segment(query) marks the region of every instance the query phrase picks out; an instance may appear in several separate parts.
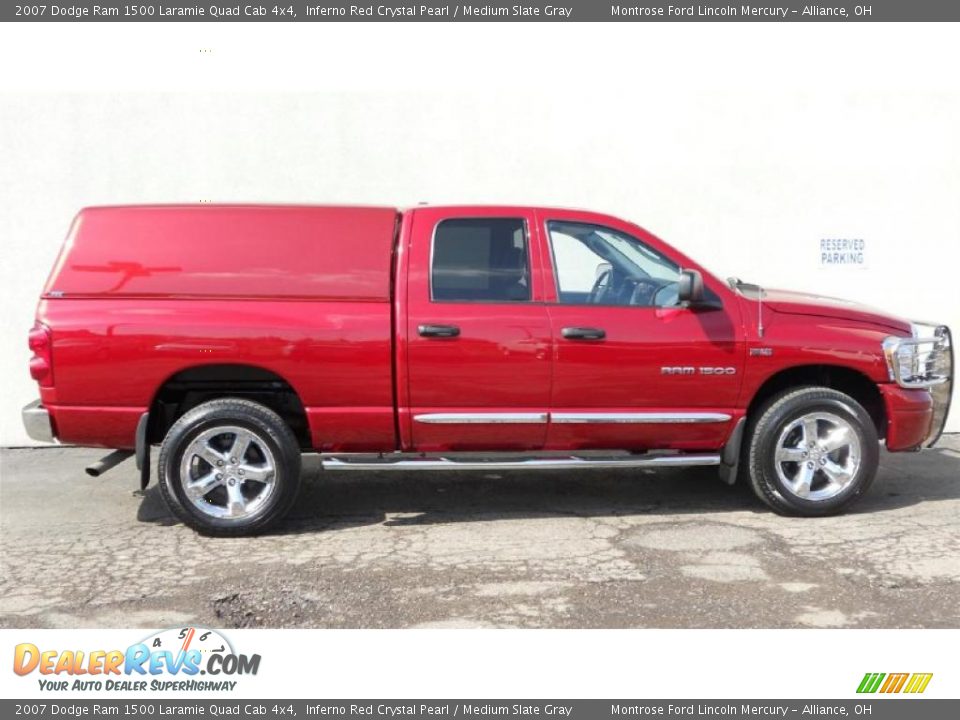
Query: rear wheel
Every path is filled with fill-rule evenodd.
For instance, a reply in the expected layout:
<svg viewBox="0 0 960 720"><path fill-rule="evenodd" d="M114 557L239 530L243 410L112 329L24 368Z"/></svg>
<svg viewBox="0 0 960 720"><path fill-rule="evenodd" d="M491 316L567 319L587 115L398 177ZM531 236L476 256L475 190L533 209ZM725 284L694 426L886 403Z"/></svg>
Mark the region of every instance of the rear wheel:
<svg viewBox="0 0 960 720"><path fill-rule="evenodd" d="M821 516L841 512L866 491L875 477L879 459L879 443L876 429L870 416L858 402L844 393L826 387L806 387L787 391L774 397L761 408L746 445L746 464L752 488L758 497L777 512L790 515Z"/></svg>
<svg viewBox="0 0 960 720"><path fill-rule="evenodd" d="M273 411L257 403L242 399L226 398L207 402L185 413L169 430L162 444L159 459L159 483L165 499L172 512L187 525L205 534L225 536L248 535L264 531L285 515L295 500L299 490L301 457L297 441L287 424Z"/></svg>

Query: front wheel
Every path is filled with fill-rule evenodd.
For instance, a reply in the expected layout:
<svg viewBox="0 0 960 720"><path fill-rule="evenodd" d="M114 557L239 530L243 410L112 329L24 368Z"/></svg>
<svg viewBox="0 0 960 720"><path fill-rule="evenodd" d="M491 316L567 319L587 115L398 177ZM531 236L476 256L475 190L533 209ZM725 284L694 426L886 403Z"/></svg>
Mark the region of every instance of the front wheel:
<svg viewBox="0 0 960 720"><path fill-rule="evenodd" d="M291 429L276 413L262 405L243 399L225 398L206 402L186 412L168 431L161 447L158 466L159 482L165 500L172 512L187 525L204 534L222 536L252 535L264 531L287 513L299 492L301 459L299 447Z"/></svg>
<svg viewBox="0 0 960 720"><path fill-rule="evenodd" d="M752 488L759 498L778 513L791 515L820 516L841 512L866 491L875 477L879 460L879 443L876 429L870 416L858 402L844 393L826 387L807 387L785 391L768 401L761 409L747 441L745 460Z"/></svg>

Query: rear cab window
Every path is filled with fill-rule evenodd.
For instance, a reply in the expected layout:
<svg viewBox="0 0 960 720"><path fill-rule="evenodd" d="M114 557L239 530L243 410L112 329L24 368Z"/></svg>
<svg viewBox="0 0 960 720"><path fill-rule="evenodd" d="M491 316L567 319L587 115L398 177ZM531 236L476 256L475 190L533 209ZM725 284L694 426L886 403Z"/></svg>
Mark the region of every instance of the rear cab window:
<svg viewBox="0 0 960 720"><path fill-rule="evenodd" d="M437 302L529 302L531 298L531 271L529 242L526 222L521 218L459 218L439 221L434 232L430 268L430 282L431 300Z"/></svg>

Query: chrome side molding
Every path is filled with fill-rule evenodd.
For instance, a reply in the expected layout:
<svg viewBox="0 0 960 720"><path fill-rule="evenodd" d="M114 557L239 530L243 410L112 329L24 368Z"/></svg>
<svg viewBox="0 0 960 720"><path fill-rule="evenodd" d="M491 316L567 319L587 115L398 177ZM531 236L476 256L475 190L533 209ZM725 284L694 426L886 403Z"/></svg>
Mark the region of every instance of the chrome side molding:
<svg viewBox="0 0 960 720"><path fill-rule="evenodd" d="M619 413L599 412L519 413L515 412L495 413L484 413L430 413L414 415L414 420L421 423L432 424L540 424L550 422L564 424L676 424L729 422L732 418L731 414L715 412L623 412Z"/></svg>
<svg viewBox="0 0 960 720"><path fill-rule="evenodd" d="M728 413L706 412L632 412L630 413L550 413L551 422L561 424L583 424L604 423L627 424L671 424L712 423L727 422L733 418Z"/></svg>
<svg viewBox="0 0 960 720"><path fill-rule="evenodd" d="M547 423L548 413L524 413L508 412L506 413L432 413L415 415L414 420L421 423L434 424L534 424Z"/></svg>
<svg viewBox="0 0 960 720"><path fill-rule="evenodd" d="M475 470L503 470L592 469L671 467L713 466L720 465L720 454L671 454L665 455L600 457L591 458L575 456L565 457L519 457L515 459L487 460L458 460L445 457L397 459L351 459L334 456L322 456L321 461L323 468L329 470L368 471L419 470L450 470L454 471Z"/></svg>

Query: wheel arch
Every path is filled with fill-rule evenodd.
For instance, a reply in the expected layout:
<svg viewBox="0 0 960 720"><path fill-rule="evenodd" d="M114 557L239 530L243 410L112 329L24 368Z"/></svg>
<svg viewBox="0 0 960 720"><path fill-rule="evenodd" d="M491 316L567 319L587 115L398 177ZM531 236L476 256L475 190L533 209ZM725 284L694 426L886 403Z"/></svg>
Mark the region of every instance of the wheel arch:
<svg viewBox="0 0 960 720"><path fill-rule="evenodd" d="M167 377L156 389L149 406L149 420L146 431L147 441L151 443L160 442L174 422L186 412L204 402L225 397L238 397L258 402L271 409L287 422L302 449L310 449L311 443L308 418L300 395L288 380L274 371L261 366L245 363L225 363L221 364L199 364L181 368Z"/></svg>
<svg viewBox="0 0 960 720"><path fill-rule="evenodd" d="M754 394L747 407L748 422L756 419L758 409L770 398L786 390L807 385L828 387L851 396L864 407L874 423L878 436L882 438L886 436L886 411L882 395L875 381L860 370L848 366L828 364L810 364L787 368L774 373L763 382Z"/></svg>

